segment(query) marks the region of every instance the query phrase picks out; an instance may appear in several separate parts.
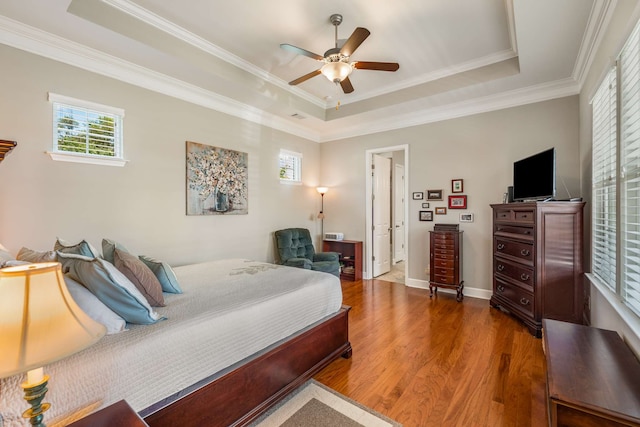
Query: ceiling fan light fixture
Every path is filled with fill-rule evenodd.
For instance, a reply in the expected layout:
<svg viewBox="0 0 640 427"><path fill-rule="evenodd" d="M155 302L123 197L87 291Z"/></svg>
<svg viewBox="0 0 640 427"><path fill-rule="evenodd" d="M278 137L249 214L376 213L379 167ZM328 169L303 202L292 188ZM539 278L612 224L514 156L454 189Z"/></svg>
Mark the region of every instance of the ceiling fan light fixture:
<svg viewBox="0 0 640 427"><path fill-rule="evenodd" d="M327 62L321 69L321 73L330 81L335 83L339 83L349 76L353 70L353 68L351 64L344 62Z"/></svg>

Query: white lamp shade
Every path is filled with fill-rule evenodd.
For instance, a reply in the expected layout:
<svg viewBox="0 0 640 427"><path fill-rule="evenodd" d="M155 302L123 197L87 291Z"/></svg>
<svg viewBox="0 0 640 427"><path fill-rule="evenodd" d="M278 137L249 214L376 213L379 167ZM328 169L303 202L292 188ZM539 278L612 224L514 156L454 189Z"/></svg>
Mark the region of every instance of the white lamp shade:
<svg viewBox="0 0 640 427"><path fill-rule="evenodd" d="M335 83L338 83L342 81L351 74L353 69L351 65L347 63L343 62L327 62L321 69L321 73L331 81Z"/></svg>
<svg viewBox="0 0 640 427"><path fill-rule="evenodd" d="M80 309L71 296L65 284L61 269L60 263L40 263L0 269L0 378L11 376L67 357L95 343L105 334L106 330L102 324L96 322Z"/></svg>
<svg viewBox="0 0 640 427"><path fill-rule="evenodd" d="M327 187L317 187L316 189L318 193L322 194L323 196L326 192L327 194L328 189Z"/></svg>

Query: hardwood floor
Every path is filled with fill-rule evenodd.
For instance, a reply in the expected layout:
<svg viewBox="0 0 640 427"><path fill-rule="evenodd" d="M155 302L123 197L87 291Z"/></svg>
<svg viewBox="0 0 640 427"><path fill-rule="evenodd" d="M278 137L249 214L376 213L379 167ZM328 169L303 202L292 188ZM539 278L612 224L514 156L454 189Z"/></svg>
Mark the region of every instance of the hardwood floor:
<svg viewBox="0 0 640 427"><path fill-rule="evenodd" d="M533 337L522 324L505 314L489 307L489 301L465 297L462 303L455 302L455 294L440 293L430 301L428 290L410 288L400 284L376 280L364 280L356 282L342 282L344 303L352 307L350 314L350 339L353 349L353 358L337 360L313 378L337 391L401 423L406 427L441 426L545 426L547 422L545 398L545 369L541 340Z"/></svg>

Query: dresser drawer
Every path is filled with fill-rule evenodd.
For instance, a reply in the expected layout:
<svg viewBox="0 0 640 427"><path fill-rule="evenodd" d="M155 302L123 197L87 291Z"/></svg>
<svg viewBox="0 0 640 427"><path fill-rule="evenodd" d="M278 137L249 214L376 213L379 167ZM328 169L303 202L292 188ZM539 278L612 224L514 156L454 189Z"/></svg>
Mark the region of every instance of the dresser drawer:
<svg viewBox="0 0 640 427"><path fill-rule="evenodd" d="M432 252L435 258L442 258L453 259L454 255L454 251L453 249L434 248L433 247Z"/></svg>
<svg viewBox="0 0 640 427"><path fill-rule="evenodd" d="M433 279L432 281L443 284L457 284L455 281L455 276L452 271L450 274L433 274Z"/></svg>
<svg viewBox="0 0 640 427"><path fill-rule="evenodd" d="M495 284L494 293L502 298L507 299L509 307L517 309L529 317L533 317L534 311L534 299L533 294L522 289L516 286L503 281L496 277L495 280Z"/></svg>
<svg viewBox="0 0 640 427"><path fill-rule="evenodd" d="M433 246L436 250L440 249L441 250L452 250L455 248L454 247L453 243L444 243L435 241Z"/></svg>
<svg viewBox="0 0 640 427"><path fill-rule="evenodd" d="M514 222L526 224L533 224L535 220L535 213L534 209L520 209L507 207L505 208L500 208L494 209L494 220L496 223L505 222Z"/></svg>
<svg viewBox="0 0 640 427"><path fill-rule="evenodd" d="M533 292L534 278L534 270L523 265L511 262L498 257L494 257L494 273L505 277L525 288Z"/></svg>
<svg viewBox="0 0 640 427"><path fill-rule="evenodd" d="M494 238L494 247L496 255L501 255L515 258L515 259L523 261L529 265L533 265L534 253L533 245L530 243L518 242L498 237Z"/></svg>
<svg viewBox="0 0 640 427"><path fill-rule="evenodd" d="M455 264L454 260L449 257L444 258L434 257L433 266L436 268L444 268L453 269Z"/></svg>
<svg viewBox="0 0 640 427"><path fill-rule="evenodd" d="M450 233L443 233L433 232L433 237L436 242L443 242L443 243L447 242L451 244L453 244L453 243L455 239L454 235Z"/></svg>
<svg viewBox="0 0 640 427"><path fill-rule="evenodd" d="M520 238L528 240L533 240L534 236L534 231L533 227L496 224L493 232L497 235L511 235L510 237L516 238Z"/></svg>

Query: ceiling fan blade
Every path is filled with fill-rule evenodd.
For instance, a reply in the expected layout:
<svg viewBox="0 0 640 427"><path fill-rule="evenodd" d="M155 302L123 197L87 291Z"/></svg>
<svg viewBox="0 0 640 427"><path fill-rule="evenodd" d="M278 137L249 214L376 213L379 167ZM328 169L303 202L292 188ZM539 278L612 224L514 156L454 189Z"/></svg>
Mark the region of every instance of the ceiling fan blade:
<svg viewBox="0 0 640 427"><path fill-rule="evenodd" d="M342 88L344 93L350 93L354 91L354 89L349 79L349 77L346 77L345 79L340 82L340 84Z"/></svg>
<svg viewBox="0 0 640 427"><path fill-rule="evenodd" d="M288 44L280 44L280 47L285 50L301 55L309 57L316 60L321 61L325 58L324 57L304 49Z"/></svg>
<svg viewBox="0 0 640 427"><path fill-rule="evenodd" d="M322 73L320 69L318 69L300 77L290 82L289 81L289 85L296 85L305 81Z"/></svg>
<svg viewBox="0 0 640 427"><path fill-rule="evenodd" d="M360 69L372 70L385 71L395 71L399 69L399 63L377 62L361 61L357 61L354 66L355 68Z"/></svg>
<svg viewBox="0 0 640 427"><path fill-rule="evenodd" d="M353 53L360 45L371 33L365 28L357 27L349 38L345 43L341 49L340 53L348 57L352 55Z"/></svg>

